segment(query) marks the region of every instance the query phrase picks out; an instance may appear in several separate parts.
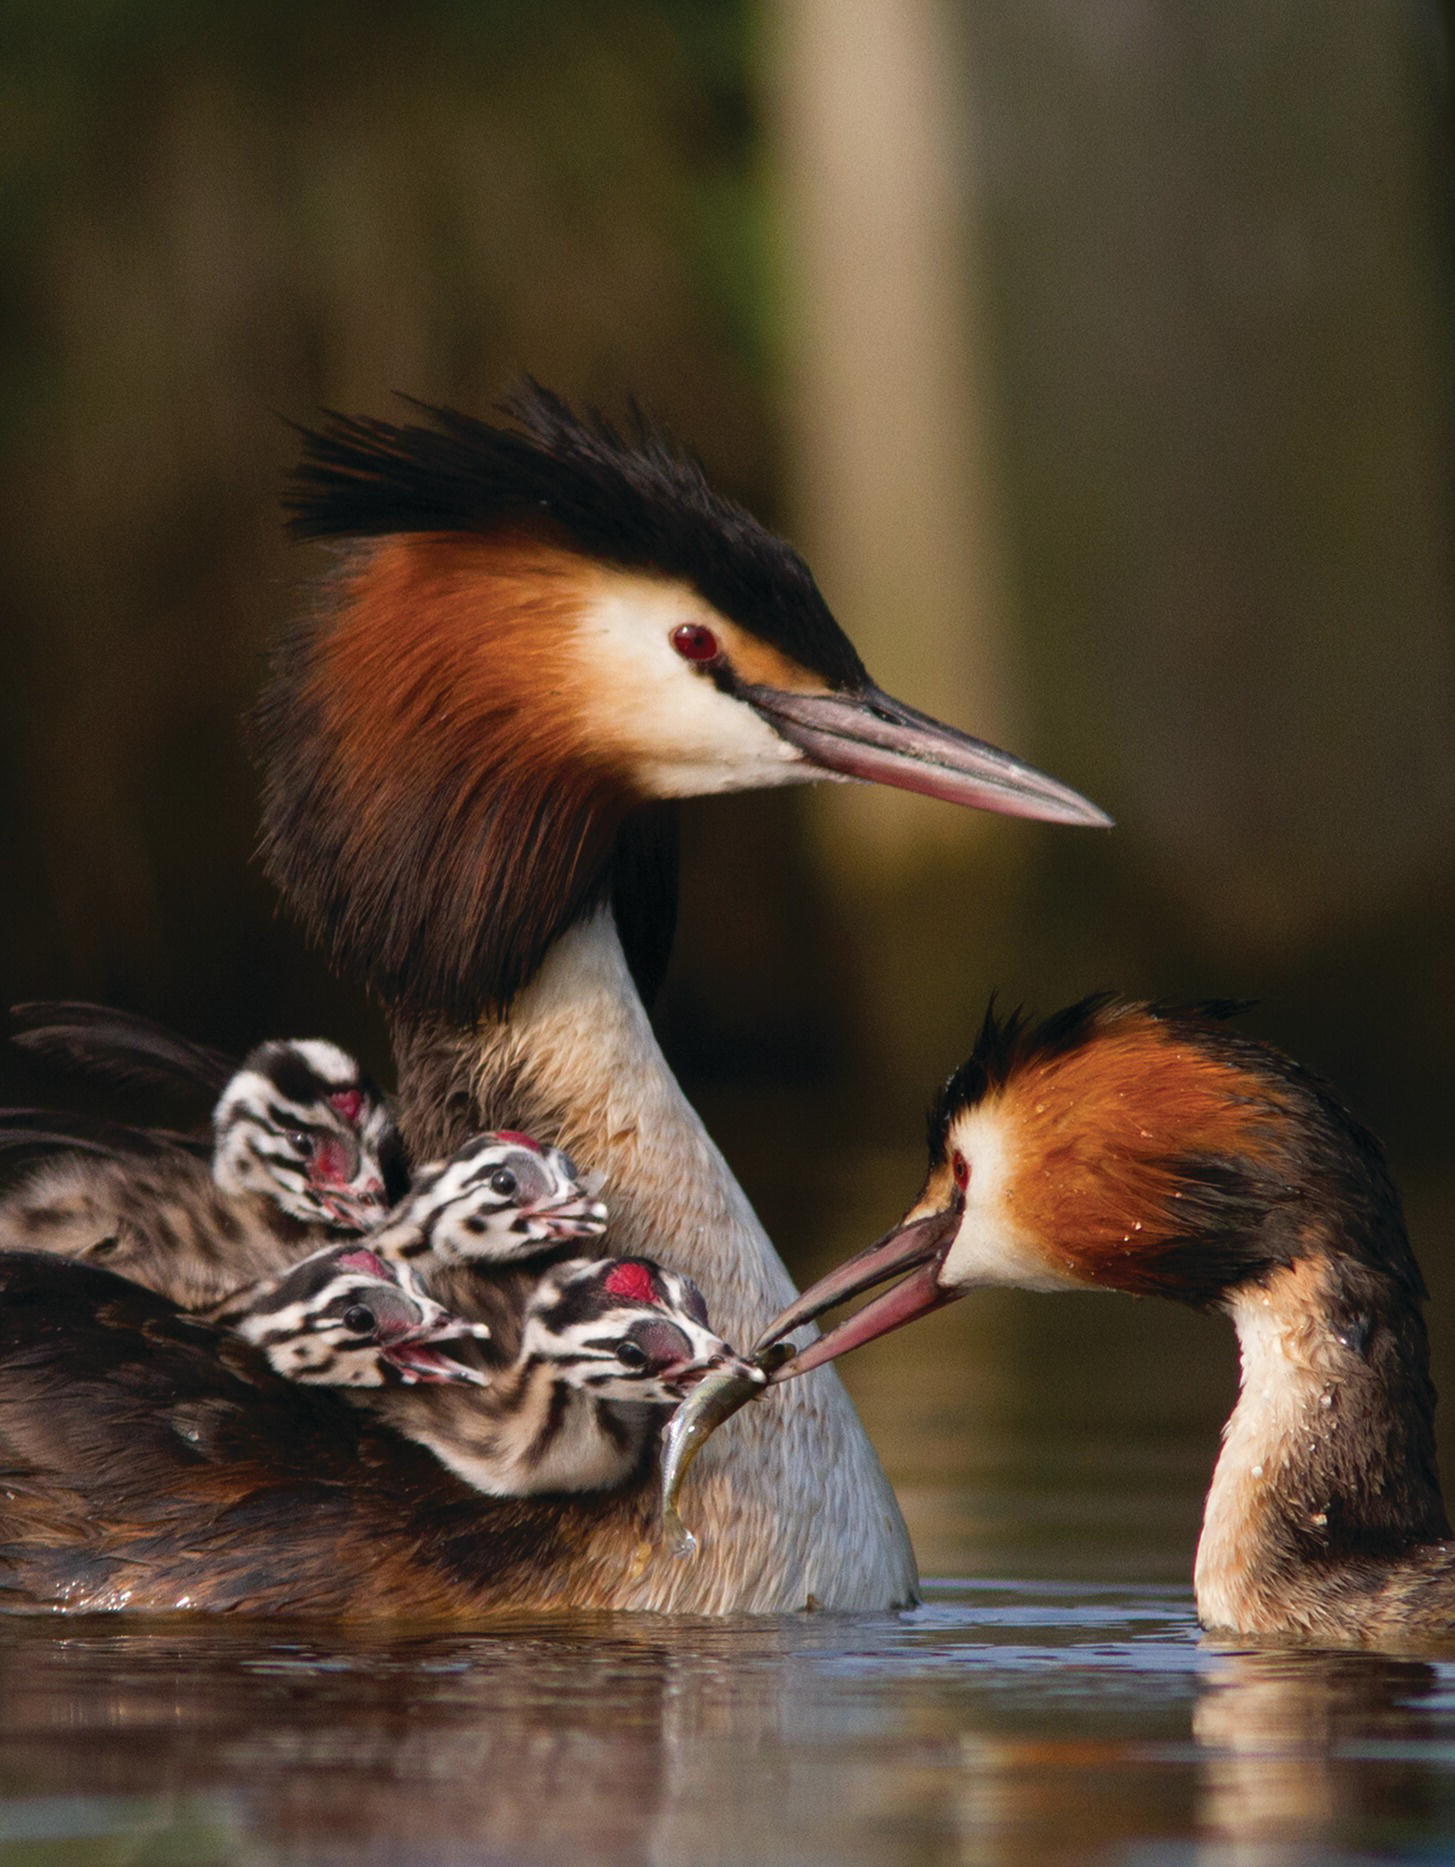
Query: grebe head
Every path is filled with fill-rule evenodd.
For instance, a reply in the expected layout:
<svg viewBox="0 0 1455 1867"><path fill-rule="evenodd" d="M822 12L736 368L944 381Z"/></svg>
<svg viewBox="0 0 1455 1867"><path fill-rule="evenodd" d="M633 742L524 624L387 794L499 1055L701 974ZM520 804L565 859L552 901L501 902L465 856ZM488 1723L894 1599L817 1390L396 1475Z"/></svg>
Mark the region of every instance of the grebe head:
<svg viewBox="0 0 1455 1867"><path fill-rule="evenodd" d="M739 1356L710 1328L705 1301L693 1282L645 1258L624 1258L564 1264L545 1274L529 1299L522 1336L521 1358L548 1362L563 1380L600 1401L674 1404L710 1370L741 1364Z"/></svg>
<svg viewBox="0 0 1455 1867"><path fill-rule="evenodd" d="M700 468L641 420L625 435L533 386L513 400L502 426L431 408L413 426L338 417L306 441L291 506L299 535L355 541L319 614L288 642L259 718L268 764L266 845L273 875L315 930L395 1003L451 1014L509 1002L558 935L602 900L624 820L651 802L823 778L871 779L990 809L1071 823L1105 824L1101 811L1015 759L909 709L876 689L796 552L710 488Z"/></svg>
<svg viewBox="0 0 1455 1867"><path fill-rule="evenodd" d="M425 1167L387 1225L369 1240L383 1256L421 1266L469 1263L503 1264L521 1261L568 1243L600 1238L607 1224L607 1209L589 1195L568 1155L520 1133L501 1131L476 1136L446 1161Z"/></svg>
<svg viewBox="0 0 1455 1867"><path fill-rule="evenodd" d="M463 1322L433 1300L405 1267L388 1264L362 1244L344 1244L314 1254L280 1276L245 1293L237 1306L225 1306L214 1317L262 1350L278 1374L302 1383L357 1387L458 1383L486 1384L486 1377L439 1350L436 1343L487 1336L484 1326Z"/></svg>
<svg viewBox="0 0 1455 1867"><path fill-rule="evenodd" d="M383 1219L404 1182L402 1145L385 1099L352 1058L330 1042L315 1040L273 1040L254 1048L226 1085L214 1111L214 1176L225 1192L266 1197L299 1221L351 1232L365 1232Z"/></svg>
<svg viewBox="0 0 1455 1867"><path fill-rule="evenodd" d="M903 1280L793 1359L780 1378L803 1372L979 1286L1118 1290L1217 1309L1279 1268L1321 1250L1374 1261L1418 1287L1418 1271L1382 1220L1399 1205L1377 1144L1317 1078L1273 1049L1226 1028L1235 1004L1216 1003L1177 1009L1098 995L1038 1024L989 1012L974 1053L948 1081L931 1113L929 1171L919 1197L893 1232L825 1277L775 1320L763 1341L774 1341L831 1306L904 1273Z"/></svg>

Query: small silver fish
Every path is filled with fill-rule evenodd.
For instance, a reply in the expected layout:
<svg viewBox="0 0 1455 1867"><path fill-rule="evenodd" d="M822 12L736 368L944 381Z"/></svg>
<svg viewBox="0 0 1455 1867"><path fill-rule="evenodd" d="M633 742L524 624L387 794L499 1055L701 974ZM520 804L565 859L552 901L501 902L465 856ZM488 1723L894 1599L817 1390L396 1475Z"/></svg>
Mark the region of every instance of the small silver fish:
<svg viewBox="0 0 1455 1867"><path fill-rule="evenodd" d="M776 1343L753 1361L738 1361L703 1376L664 1427L661 1481L661 1525L664 1542L672 1555L684 1559L696 1553L698 1540L679 1515L678 1502L687 1470L711 1434L742 1407L765 1391L771 1371L794 1354L792 1344Z"/></svg>

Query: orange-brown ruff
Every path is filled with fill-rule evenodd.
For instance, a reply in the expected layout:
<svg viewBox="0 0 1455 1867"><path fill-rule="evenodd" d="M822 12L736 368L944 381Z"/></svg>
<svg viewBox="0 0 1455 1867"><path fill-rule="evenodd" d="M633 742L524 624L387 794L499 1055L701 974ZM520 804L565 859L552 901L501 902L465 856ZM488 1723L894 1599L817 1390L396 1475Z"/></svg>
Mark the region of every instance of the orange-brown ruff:
<svg viewBox="0 0 1455 1867"><path fill-rule="evenodd" d="M1239 1333L1243 1380L1208 1497L1195 1574L1199 1613L1209 1627L1245 1635L1378 1645L1455 1639L1455 1555L1437 1477L1422 1281L1379 1145L1316 1077L1279 1053L1226 1027L1227 1005L1174 1009L1101 998L1088 999L1040 1025L989 1016L973 1055L947 1084L931 1116L931 1168L921 1195L895 1233L806 1292L770 1329L766 1340L906 1268L911 1274L797 1359L807 1369L980 1285L1112 1290L1165 1297L1231 1317Z"/></svg>
<svg viewBox="0 0 1455 1867"><path fill-rule="evenodd" d="M578 682L572 655L575 622L601 576L577 555L530 538L427 534L386 539L368 548L336 579L333 624L321 634L299 698L332 754L311 805L326 811L338 843L335 860L353 875L369 877L368 892L314 909L344 913L331 938L371 940L370 968L392 995L430 1002L457 976L460 942L484 948L506 1003L529 969L509 956L532 953L553 930L544 918L559 911L556 896L596 880L632 802L627 774L609 746L593 740L572 699ZM561 874L541 873L553 858Z"/></svg>

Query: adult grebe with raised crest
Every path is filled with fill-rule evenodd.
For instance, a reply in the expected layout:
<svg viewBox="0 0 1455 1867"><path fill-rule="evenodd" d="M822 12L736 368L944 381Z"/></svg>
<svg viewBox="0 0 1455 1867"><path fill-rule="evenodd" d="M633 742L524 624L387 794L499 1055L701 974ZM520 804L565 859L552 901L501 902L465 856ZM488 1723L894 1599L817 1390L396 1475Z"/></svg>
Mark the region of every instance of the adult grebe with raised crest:
<svg viewBox="0 0 1455 1867"><path fill-rule="evenodd" d="M400 1127L415 1159L442 1156L479 1129L524 1130L560 1147L604 1185L614 1252L658 1256L702 1287L717 1325L734 1341L792 1295L786 1274L744 1196L661 1057L637 986L654 984L670 942L675 894L671 802L696 795L830 778L879 781L960 803L1068 823L1105 824L1104 815L1066 788L876 689L796 552L710 488L701 470L643 423L627 436L532 387L497 425L434 409L411 425L338 418L308 437L291 507L299 534L348 542L330 587L286 641L258 720L266 772L266 848L270 873L319 939L387 1004L395 1042ZM697 1470L703 1557L689 1565L640 1560L646 1498L553 1515L541 1559L500 1585L490 1565L496 1522L482 1507L471 1573L489 1576L476 1599L711 1612L890 1607L915 1596L914 1562L894 1498L841 1388L827 1379L786 1396L771 1426L745 1421L727 1461L710 1452ZM122 1479L103 1458L52 1500L35 1487L25 1539L6 1538L17 1594L48 1603L54 1566L25 1553L46 1543L48 1509L108 1523L107 1489ZM51 1390L64 1392L77 1358L60 1317L48 1341ZM188 1549L194 1507L180 1494L151 1534ZM214 1482L242 1503L267 1472L220 1463ZM177 1591L170 1560L153 1589L143 1561L132 1598L163 1606ZM205 1604L212 1580L201 1558L184 1592ZM417 1539L395 1557L422 1563L421 1595L435 1585ZM468 1317L467 1294L452 1286L448 1306ZM338 1561L357 1546L340 1530ZM8 1414L0 1366L0 1429Z"/></svg>

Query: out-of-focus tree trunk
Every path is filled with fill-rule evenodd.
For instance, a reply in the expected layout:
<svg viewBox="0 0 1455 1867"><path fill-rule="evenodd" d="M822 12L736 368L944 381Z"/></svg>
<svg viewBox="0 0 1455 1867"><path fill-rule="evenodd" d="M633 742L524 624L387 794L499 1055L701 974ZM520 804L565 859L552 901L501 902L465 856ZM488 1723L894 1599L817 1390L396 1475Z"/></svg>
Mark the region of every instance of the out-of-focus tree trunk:
<svg viewBox="0 0 1455 1867"><path fill-rule="evenodd" d="M790 501L794 524L834 607L884 687L993 741L1015 740L1017 711L1009 688L996 506L977 315L972 163L953 14L935 0L779 0L768 10L765 59L771 91L786 318ZM893 791L820 796L827 859L844 870L870 863L899 875L973 835L972 821Z"/></svg>

